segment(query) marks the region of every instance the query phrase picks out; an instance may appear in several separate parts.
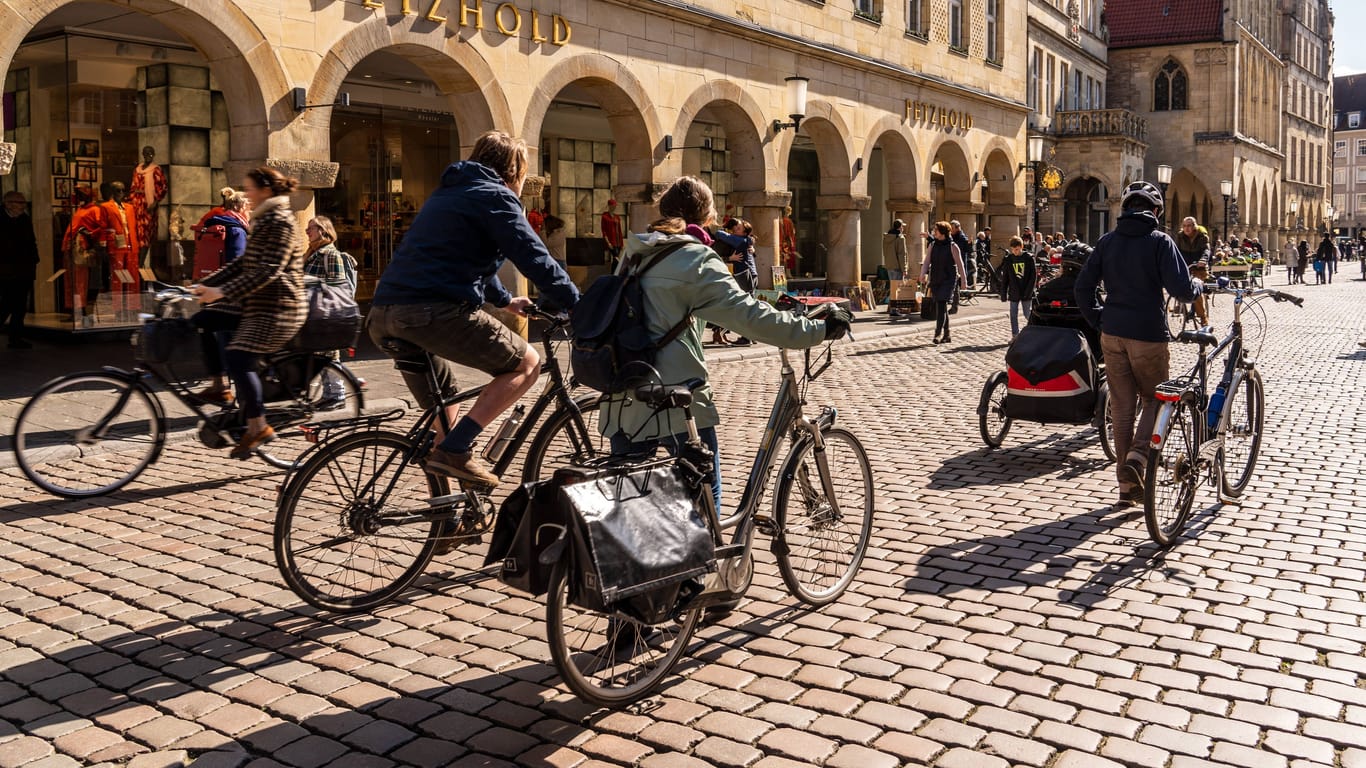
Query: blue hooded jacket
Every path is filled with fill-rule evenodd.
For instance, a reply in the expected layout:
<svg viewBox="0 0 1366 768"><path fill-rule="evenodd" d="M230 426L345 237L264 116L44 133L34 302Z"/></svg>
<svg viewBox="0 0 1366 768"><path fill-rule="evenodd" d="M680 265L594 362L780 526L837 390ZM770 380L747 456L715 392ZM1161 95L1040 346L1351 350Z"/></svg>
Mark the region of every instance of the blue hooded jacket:
<svg viewBox="0 0 1366 768"><path fill-rule="evenodd" d="M1091 257L1087 260L1076 282L1075 296L1085 318L1094 327L1107 334L1142 341L1165 342L1170 339L1166 323L1163 291L1182 301L1191 302L1197 294L1197 282L1192 280L1185 262L1171 237L1158 230L1158 220L1151 211L1127 210L1120 216L1115 230L1102 237ZM1102 309L1095 301L1096 289L1103 283L1107 291Z"/></svg>
<svg viewBox="0 0 1366 768"><path fill-rule="evenodd" d="M221 224L225 229L224 248L222 258L224 264L232 262L244 253L247 245L247 229L241 218L229 214L217 214L204 221L205 228Z"/></svg>
<svg viewBox="0 0 1366 768"><path fill-rule="evenodd" d="M442 175L441 185L425 202L381 278L373 298L373 305L424 304L438 302L507 305L512 298L496 276L505 259L509 259L540 290L542 296L559 309L571 309L580 296L566 272L555 262L527 220L517 196L492 169L475 162L462 161L451 164Z"/></svg>

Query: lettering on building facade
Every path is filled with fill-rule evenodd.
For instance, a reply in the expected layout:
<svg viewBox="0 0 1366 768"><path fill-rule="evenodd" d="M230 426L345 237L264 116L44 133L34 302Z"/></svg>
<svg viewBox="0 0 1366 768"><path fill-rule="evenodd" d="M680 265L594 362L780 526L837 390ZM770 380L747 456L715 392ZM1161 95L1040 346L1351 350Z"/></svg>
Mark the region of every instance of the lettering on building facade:
<svg viewBox="0 0 1366 768"><path fill-rule="evenodd" d="M514 37L524 35L533 43L549 43L560 47L568 44L572 36L572 28L568 20L558 14L544 15L535 10L521 10L513 2L486 3L482 0L386 0L360 0L360 5L367 9L382 10L395 5L402 16L417 15L430 22L483 30L489 25L505 36Z"/></svg>
<svg viewBox="0 0 1366 768"><path fill-rule="evenodd" d="M973 115L967 111L947 109L939 105L907 99L905 117L906 121L914 124L919 123L929 127L938 127L950 131L965 133L973 127Z"/></svg>

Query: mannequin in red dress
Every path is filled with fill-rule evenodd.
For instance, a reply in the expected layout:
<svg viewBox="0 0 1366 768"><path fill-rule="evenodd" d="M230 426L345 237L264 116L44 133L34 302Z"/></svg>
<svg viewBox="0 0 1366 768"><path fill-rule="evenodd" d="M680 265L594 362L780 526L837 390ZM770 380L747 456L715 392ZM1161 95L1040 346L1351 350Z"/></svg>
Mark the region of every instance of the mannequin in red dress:
<svg viewBox="0 0 1366 768"><path fill-rule="evenodd" d="M135 168L134 174L128 189L127 201L134 213L134 235L140 248L137 255L141 264L146 266L148 253L157 236L158 225L156 210L161 200L165 198L168 190L167 177L159 165L154 162L155 150L152 146L145 146L142 151L143 162Z"/></svg>
<svg viewBox="0 0 1366 768"><path fill-rule="evenodd" d="M779 245L781 259L789 275L795 276L797 267L797 247L794 222L790 219L793 211L791 206L786 206L780 222Z"/></svg>
<svg viewBox="0 0 1366 768"><path fill-rule="evenodd" d="M606 245L607 253L611 264L615 266L624 245L624 227L621 216L615 212L618 204L614 198L607 202L607 211L601 215L601 233Z"/></svg>

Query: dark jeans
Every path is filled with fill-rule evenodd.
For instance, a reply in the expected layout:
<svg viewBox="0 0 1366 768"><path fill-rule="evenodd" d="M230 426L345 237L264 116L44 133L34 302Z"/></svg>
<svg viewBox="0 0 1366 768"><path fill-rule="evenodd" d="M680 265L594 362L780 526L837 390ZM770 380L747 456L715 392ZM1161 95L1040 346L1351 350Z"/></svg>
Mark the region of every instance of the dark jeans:
<svg viewBox="0 0 1366 768"><path fill-rule="evenodd" d="M236 387L236 400L245 418L255 418L264 415L264 396L262 384L258 371L259 357L257 353L228 349L224 353L226 368Z"/></svg>
<svg viewBox="0 0 1366 768"><path fill-rule="evenodd" d="M224 373L223 351L240 323L241 318L240 314L210 309L203 309L192 317L193 324L201 330L200 336L203 360L208 373L214 376L218 376Z"/></svg>
<svg viewBox="0 0 1366 768"><path fill-rule="evenodd" d="M0 324L7 324L10 341L19 341L23 336L24 317L28 308L29 295L33 286L33 278L29 277L0 278Z"/></svg>
<svg viewBox="0 0 1366 768"><path fill-rule="evenodd" d="M613 455L653 455L659 447L663 447L671 455L676 455L680 447L686 443L688 435L682 434L634 442L623 432L619 431L610 437L610 448ZM716 513L720 515L721 505L720 455L716 430L713 426L697 430L702 442L712 451L714 459L712 489Z"/></svg>
<svg viewBox="0 0 1366 768"><path fill-rule="evenodd" d="M953 303L951 300L947 300L933 299L936 306L936 323L935 338L949 337L949 327L950 309Z"/></svg>

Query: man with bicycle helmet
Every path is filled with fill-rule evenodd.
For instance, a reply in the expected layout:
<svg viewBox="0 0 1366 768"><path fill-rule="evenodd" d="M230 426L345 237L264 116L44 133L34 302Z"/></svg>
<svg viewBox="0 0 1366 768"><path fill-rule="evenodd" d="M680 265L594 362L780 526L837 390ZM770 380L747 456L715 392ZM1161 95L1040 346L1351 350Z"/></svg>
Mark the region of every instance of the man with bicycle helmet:
<svg viewBox="0 0 1366 768"><path fill-rule="evenodd" d="M1164 292L1182 301L1192 301L1202 291L1201 281L1193 279L1173 239L1160 230L1160 217L1165 205L1161 191L1151 183L1137 180L1125 189L1122 199L1123 211L1114 230L1102 237L1077 279L1074 296L1088 322L1101 332L1101 345L1107 369L1118 466L1119 499L1116 508L1123 508L1141 500L1150 439L1156 415L1155 388L1169 377L1169 355ZM1136 402L1141 399L1143 408L1135 426ZM1097 302L1097 289L1104 285L1104 299Z"/></svg>

